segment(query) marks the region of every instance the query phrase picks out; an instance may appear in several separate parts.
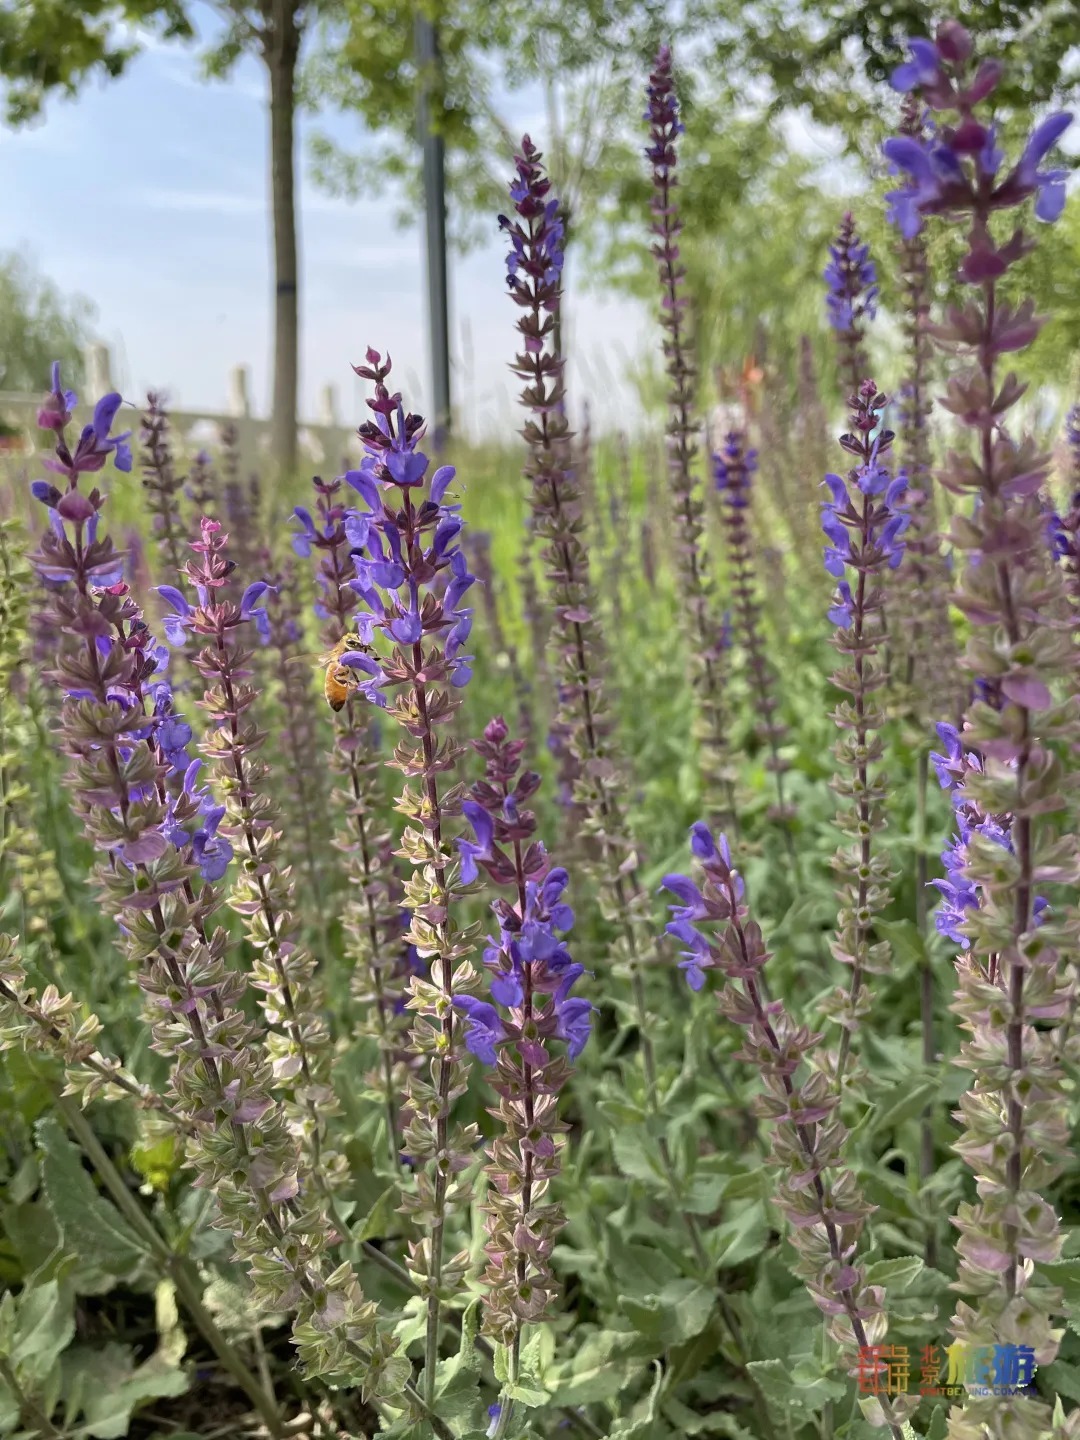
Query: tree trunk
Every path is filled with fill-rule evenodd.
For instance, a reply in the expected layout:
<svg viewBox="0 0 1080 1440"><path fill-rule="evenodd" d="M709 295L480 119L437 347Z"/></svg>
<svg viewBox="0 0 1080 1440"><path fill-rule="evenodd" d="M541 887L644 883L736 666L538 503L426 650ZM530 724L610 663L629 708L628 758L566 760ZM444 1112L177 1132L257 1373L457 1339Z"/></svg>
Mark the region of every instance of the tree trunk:
<svg viewBox="0 0 1080 1440"><path fill-rule="evenodd" d="M264 55L270 82L270 143L275 285L273 398L271 424L272 458L278 475L291 475L296 465L298 374L298 274L295 199L295 81L300 39L296 0L271 0Z"/></svg>

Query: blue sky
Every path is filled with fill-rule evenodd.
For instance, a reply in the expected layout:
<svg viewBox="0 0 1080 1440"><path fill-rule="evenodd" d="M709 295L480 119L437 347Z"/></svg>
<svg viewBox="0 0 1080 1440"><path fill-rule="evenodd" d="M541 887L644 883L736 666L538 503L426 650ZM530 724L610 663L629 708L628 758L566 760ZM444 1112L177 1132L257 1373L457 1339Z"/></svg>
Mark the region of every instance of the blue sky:
<svg viewBox="0 0 1080 1440"><path fill-rule="evenodd" d="M226 82L203 82L194 49L153 45L116 82L91 82L75 101L52 100L43 123L5 136L0 152L0 249L22 248L63 290L83 292L98 308L96 330L112 351L114 384L136 402L149 387L165 388L177 408L224 409L232 365L249 365L253 408L264 415L270 389L271 269L264 71L247 59ZM301 265L301 416L314 418L321 387L336 384L341 418L355 424L362 389L350 370L369 342L392 352L398 382L415 408L427 408L428 370L423 307L423 241L419 229L397 231L378 202L349 203L318 191L308 178L303 137L298 145ZM463 420L471 433L505 429L513 417L515 378L505 369L513 353L515 308L506 297L502 253L493 217L491 245L451 264L451 337L457 365L456 400L471 369ZM653 338L651 318L630 301L604 302L579 292L570 273L570 302L573 394L587 393L598 424L633 428L633 393L623 376ZM362 137L352 119L321 117L320 127L355 147ZM523 130L535 119L524 96L514 118Z"/></svg>

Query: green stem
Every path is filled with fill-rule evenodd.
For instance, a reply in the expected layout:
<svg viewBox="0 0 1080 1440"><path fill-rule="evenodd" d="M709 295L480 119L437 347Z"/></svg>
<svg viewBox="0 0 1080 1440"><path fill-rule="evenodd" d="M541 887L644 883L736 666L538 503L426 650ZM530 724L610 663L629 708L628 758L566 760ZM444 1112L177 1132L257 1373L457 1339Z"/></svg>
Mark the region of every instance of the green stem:
<svg viewBox="0 0 1080 1440"><path fill-rule="evenodd" d="M916 923L925 953L927 942L928 907L927 903L928 861L926 850L926 819L929 761L927 750L923 749L918 756L915 821L916 825L916 886L915 901ZM930 1067L936 1063L933 972L928 960L924 958L920 967L920 1019L923 1066ZM925 1184L934 1173L933 1109L928 1103L920 1119L919 1176ZM937 1268L937 1228L932 1215L928 1218L924 1247L924 1259L928 1268Z"/></svg>
<svg viewBox="0 0 1080 1440"><path fill-rule="evenodd" d="M41 1409L35 1400L23 1391L14 1372L6 1358L0 1355L0 1376L11 1391L18 1406L21 1418L33 1420L38 1432L49 1440L60 1440L61 1434L52 1424L48 1417Z"/></svg>

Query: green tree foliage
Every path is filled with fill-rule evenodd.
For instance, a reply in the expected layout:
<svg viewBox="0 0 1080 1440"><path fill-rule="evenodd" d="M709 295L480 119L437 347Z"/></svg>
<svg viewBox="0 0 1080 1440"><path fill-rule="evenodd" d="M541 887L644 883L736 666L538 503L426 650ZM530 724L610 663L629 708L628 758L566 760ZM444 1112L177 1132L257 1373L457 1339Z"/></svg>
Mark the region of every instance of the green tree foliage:
<svg viewBox="0 0 1080 1440"><path fill-rule="evenodd" d="M838 127L851 147L865 154L875 148L881 127L882 89L893 67L903 59L906 39L932 34L937 23L948 14L976 28L988 50L1005 61L1005 80L996 98L1007 110L1074 99L1080 78L1076 65L1064 63L1076 44L1080 7L1075 0L956 0L944 7L933 0L872 0L856 4L849 0L763 0L754 6L753 23L741 27L736 44L737 66L725 55L722 74L727 82L743 87L749 75L767 83L772 109L804 108L817 122Z"/></svg>
<svg viewBox="0 0 1080 1440"><path fill-rule="evenodd" d="M39 117L47 97L56 91L73 96L87 79L96 74L115 79L141 48L131 27L137 26L168 39L189 39L193 33L182 0L21 0L0 6L0 76L5 92L5 118L8 124L19 126Z"/></svg>
<svg viewBox="0 0 1080 1440"><path fill-rule="evenodd" d="M37 271L30 260L23 254L14 251L0 256L0 390L35 393L47 389L51 361L61 360L65 384L79 385L82 377L84 348L96 313L92 303L83 296L64 296L52 281Z"/></svg>
<svg viewBox="0 0 1080 1440"><path fill-rule="evenodd" d="M399 0L343 0L327 14L305 73L305 93L356 112L375 143L361 153L346 152L324 134L312 137L317 178L337 193L383 195L390 183L402 188L404 199L395 218L406 225L415 219L422 191L415 123L417 86L423 77L431 85L433 120L445 138L451 238L462 249L491 233L492 214L505 207L506 186L522 132L521 101L538 102L543 114L531 130L567 215L569 239L580 237L598 218L616 156L624 153L623 140L640 122L644 80L661 38L678 46L684 36L706 46L716 38L729 5L692 0L675 8L663 0L585 0L572 7L559 0L443 0L425 7L439 29L441 74L420 77L413 52L414 4Z"/></svg>

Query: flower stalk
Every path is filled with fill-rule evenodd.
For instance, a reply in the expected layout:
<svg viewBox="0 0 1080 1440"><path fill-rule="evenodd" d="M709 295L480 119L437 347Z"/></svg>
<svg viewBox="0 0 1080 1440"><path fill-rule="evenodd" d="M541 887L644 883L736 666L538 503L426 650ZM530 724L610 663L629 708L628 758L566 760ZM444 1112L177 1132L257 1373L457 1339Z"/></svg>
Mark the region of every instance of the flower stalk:
<svg viewBox="0 0 1080 1440"><path fill-rule="evenodd" d="M74 397L62 390L54 367L53 390L42 409L41 424L56 433L55 454L43 463L68 484L64 493L47 481L34 482L33 493L50 511L50 522L32 562L50 583L50 629L66 642L56 661L56 679L63 694L62 743L71 760L71 783L85 830L104 858L97 875L106 907L116 916L134 971L152 1009L154 1046L172 1062L172 1091L177 1112L191 1128L190 1159L217 1199L222 1225L232 1230L237 1256L248 1263L256 1307L295 1312L294 1339L308 1372L358 1384L369 1394L398 1397L409 1366L376 1327L376 1309L365 1300L348 1265L325 1275L322 1256L330 1229L318 1208L294 1203L306 1176L281 1108L270 1092L272 1074L257 1031L243 1016L244 978L227 965L228 936L209 923L222 898L217 883L229 858L216 831L221 815L189 766L181 793L169 796L163 781L175 763L158 742L162 717L147 708L167 652L155 642L121 578L122 561L99 525L104 495L79 488L82 475L100 471L110 455L129 466L126 437L109 434L121 397L105 396L73 451L65 436Z"/></svg>
<svg viewBox="0 0 1080 1440"><path fill-rule="evenodd" d="M696 379L684 326L687 301L684 291L685 269L680 262L679 239L682 228L676 197L677 138L685 128L680 120L669 46L661 45L649 80L647 118L650 123L650 144L645 153L652 165L652 250L658 266L662 294L661 325L664 331L663 350L669 379L667 440L672 519L675 531L674 555L682 598L680 612L685 622L690 685L696 701L696 738L701 751L702 793L707 807L728 830L736 827L735 792L727 740L729 727L724 694L722 647L702 548L704 507L700 483L694 476L699 422L695 414Z"/></svg>
<svg viewBox="0 0 1080 1440"><path fill-rule="evenodd" d="M1075 957L1076 918L1072 905L1041 909L1036 884L1075 885L1080 869L1076 840L1047 820L1066 807L1067 783L1054 741L1074 739L1078 725L1073 702L1054 703L1053 682L1070 686L1076 669L1070 636L1050 619L1064 599L1062 572L1047 562L1045 521L1038 498L1050 465L1031 437L1007 437L1004 419L1024 389L1013 373L1001 374L1001 357L1029 346L1042 327L1031 300L1005 299L1000 282L1035 246L1021 225L1003 242L991 218L1034 200L1035 218L1051 223L1065 206L1065 170L1043 164L1072 118L1060 113L1041 121L1009 169L986 103L1000 82L1003 67L993 58L976 63L971 35L959 22L946 21L931 39L911 41L911 58L892 75L895 89L917 93L940 115L932 139L901 135L886 141L885 152L905 181L890 197L902 234L914 236L933 215L965 225L965 249L957 276L968 297L932 329L935 340L967 362L949 378L943 404L973 436L970 454L952 453L937 477L945 488L976 501L971 513L955 516L950 539L968 558L953 597L970 624L964 667L978 680L961 736L979 762L964 774L963 792L983 817L1010 816L1007 844L972 827L956 870L977 903L962 905L967 952L957 967L956 1010L969 1036L959 1060L974 1076L957 1117L965 1127L956 1148L978 1176L978 1200L960 1207L958 1289L972 1300L959 1302L951 1326L958 1341L975 1344L1000 1336L1030 1348L1041 1366L1058 1353L1061 1295L1032 1268L1061 1254L1061 1223L1042 1196L1065 1162L1062 1052L1075 1053L1061 1026L1071 1008L1067 967ZM1052 1426L1051 1411L1041 1400L971 1396L950 1417L950 1440L1039 1436Z"/></svg>
<svg viewBox="0 0 1080 1440"><path fill-rule="evenodd" d="M348 944L347 959L351 961L350 990L357 1031L372 1038L378 1053L378 1065L368 1080L385 1114L385 1141L390 1174L398 1172L401 1137L399 1102L404 1076L398 1059L404 1030L404 982L411 970L409 948L402 938L401 911L390 836L379 815L382 788L379 783L381 764L373 729L375 723L370 706L359 692L352 688L335 718L333 765L342 782L334 795L345 822L334 843L344 858L346 887L342 921ZM351 586L353 566L348 528L355 523L344 501L344 480L314 478L314 514L300 506L293 513L301 528L292 535L293 548L301 558L318 555L316 613L322 621L322 639L330 652L355 630L358 598Z"/></svg>
<svg viewBox="0 0 1080 1440"><path fill-rule="evenodd" d="M839 1094L809 1057L823 1037L792 1021L782 1002L763 997L763 971L769 957L759 925L749 916L742 877L733 865L726 836L717 841L702 821L691 829L691 848L705 875L702 887L685 875L666 875L663 886L675 897L668 931L689 946L700 975L717 968L725 980L718 999L722 1015L745 1032L740 1056L760 1072L763 1089L755 1107L759 1115L772 1123L772 1149L778 1175L776 1203L789 1222L788 1237L799 1258L794 1268L824 1316L828 1333L843 1350L864 1356L883 1342L888 1329L882 1287L868 1283L857 1256L861 1232L874 1207L867 1203L844 1159L848 1133L839 1116ZM864 1399L862 1409L869 1422L889 1427L893 1440L903 1440L903 1424L920 1402L916 1396ZM699 926L717 927L708 936Z"/></svg>
<svg viewBox="0 0 1080 1440"><path fill-rule="evenodd" d="M464 522L447 496L455 471L444 465L427 478L428 458L417 447L425 429L422 417L404 412L400 394L391 394L385 383L392 364L371 348L355 373L374 383L375 393L367 402L375 417L358 428L366 455L359 469L344 477L366 503L349 527L356 574L350 585L364 606L358 624L363 649L343 653L341 663L357 672L356 691L387 712L403 733L391 762L407 779L396 807L408 820L397 853L413 867L402 902L412 917L406 938L422 960L430 960L430 978L413 975L407 1008L415 1012L410 1048L425 1064L409 1071L405 1147L416 1168L416 1187L401 1207L426 1227L424 1241L410 1244L409 1268L427 1302L423 1394L429 1407L434 1399L442 1306L458 1291L469 1264L468 1251L446 1256L448 1220L469 1192L458 1177L471 1166L478 1127L454 1123L452 1111L467 1085L468 1067L455 1001L475 990L480 979L470 959L476 930L459 926L454 916L464 887L444 827L460 811L462 786L444 779L455 768L463 748L446 732L472 670L463 648L471 630L472 611L461 603L474 582L458 540ZM379 635L389 651L372 653L374 636Z"/></svg>
<svg viewBox="0 0 1080 1440"><path fill-rule="evenodd" d="M781 825L789 859L798 877L798 859L791 828L794 812L785 797L784 774L791 767L779 749L787 731L777 717L779 700L775 692L776 677L766 652L760 624L761 608L758 599L758 584L749 522L752 478L757 466L757 453L748 447L744 433L731 432L722 450L714 456L715 483L722 500L721 513L726 543L730 587L738 637L741 644L753 702L757 712L756 732L769 751L767 766L774 778L777 802L771 816Z"/></svg>
<svg viewBox="0 0 1080 1440"><path fill-rule="evenodd" d="M850 843L839 848L832 863L839 880L837 932L831 942L832 956L852 969L849 987L836 990L822 1011L843 1027L832 1076L838 1092L841 1087L853 1033L870 1008L871 995L864 983L865 975L887 971L891 951L887 941L874 940L874 917L883 913L889 902L893 873L887 853L874 850L874 837L885 827L884 806L887 790L880 731L885 719L877 697L886 680L880 660L885 639L882 575L900 564L908 518L902 504L907 482L902 472L893 479L885 462L894 437L880 422L888 398L869 380L862 382L850 400L851 431L842 436L839 444L857 461L846 480L832 473L825 479L831 498L822 507L826 570L839 581L828 616L836 628L832 641L844 660L830 679L845 696L833 714L840 731L834 752L838 764L833 786L842 801L836 823Z"/></svg>
<svg viewBox="0 0 1080 1440"><path fill-rule="evenodd" d="M571 1065L589 1038L591 1004L569 993L584 967L573 962L562 937L573 925L573 912L563 899L569 876L553 866L542 844L534 839L538 822L526 805L541 783L535 771L519 773L524 741L510 741L505 721L496 717L473 746L485 762L485 775L462 806L476 840L458 840L464 880L471 881L482 868L493 884L511 889L515 898L492 903L500 933L485 952L485 967L491 972L490 1001L469 994L454 1001L468 1019L466 1046L493 1071L492 1084L500 1100L495 1113L501 1129L488 1148L490 1186L485 1206L488 1262L484 1272L484 1330L508 1350L507 1373L496 1436L508 1433L519 1383L523 1327L547 1320L558 1288L549 1258L565 1219L559 1206L546 1197L558 1172L566 1125L558 1116L559 1095L570 1079ZM566 1056L550 1053L556 1039L566 1044Z"/></svg>

